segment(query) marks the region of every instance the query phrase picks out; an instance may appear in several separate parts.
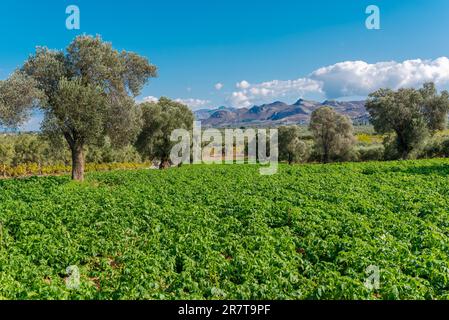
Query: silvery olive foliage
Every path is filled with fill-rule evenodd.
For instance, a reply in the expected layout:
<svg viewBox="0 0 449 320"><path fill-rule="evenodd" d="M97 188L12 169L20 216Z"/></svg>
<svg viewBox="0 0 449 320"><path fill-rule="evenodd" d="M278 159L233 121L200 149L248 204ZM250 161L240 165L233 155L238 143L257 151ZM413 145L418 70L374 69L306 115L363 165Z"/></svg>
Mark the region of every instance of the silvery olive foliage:
<svg viewBox="0 0 449 320"><path fill-rule="evenodd" d="M315 151L320 157L322 162L327 163L333 160L348 157L356 141L353 132L353 128L351 120L347 117L338 113L330 107L323 106L315 110L312 114L309 127L315 142Z"/></svg>
<svg viewBox="0 0 449 320"><path fill-rule="evenodd" d="M297 126L283 126L279 128L279 160L283 161L287 161L289 164L308 161L309 149L307 144L302 140L301 135L301 129Z"/></svg>
<svg viewBox="0 0 449 320"><path fill-rule="evenodd" d="M0 80L0 126L14 128L26 121L29 117L30 111L33 107L37 105L39 99L43 99L44 97L40 91L36 87L36 83L34 79L21 72L15 72L6 80Z"/></svg>
<svg viewBox="0 0 449 320"><path fill-rule="evenodd" d="M192 130L194 120L194 116L189 107L180 103L171 100L165 97L161 97L158 102L147 102L140 105L143 113L143 127L141 132L138 137L136 144L137 149L146 157L150 159L156 159L161 160L160 168L165 168L169 166L170 153L173 147L177 142L171 141L171 133L176 129L184 129L188 131Z"/></svg>
<svg viewBox="0 0 449 320"><path fill-rule="evenodd" d="M136 138L141 125L138 108L133 100L149 80L157 75L157 69L145 58L131 52L115 50L110 43L103 41L101 37L83 35L75 38L65 50L53 50L43 47L37 47L35 54L31 55L17 73L20 80L12 77L4 83L5 88L0 91L0 100L7 100L18 112L17 120L23 117L36 100L39 107L44 111L45 117L42 127L45 134L62 136L66 141L72 154L73 171L71 176L77 180L84 180L84 151L87 145L103 143L107 135L113 143L123 146ZM8 93L18 86L29 94L20 99L10 99Z"/></svg>
<svg viewBox="0 0 449 320"><path fill-rule="evenodd" d="M427 140L435 131L445 129L447 121L447 116L449 109L449 93L445 91L438 93L434 83L425 83L421 89L406 88L395 91L390 89L381 89L369 95L366 107L370 115L371 120L377 132L383 134L389 134L385 141L387 150L390 150L391 158L414 158L423 147Z"/></svg>

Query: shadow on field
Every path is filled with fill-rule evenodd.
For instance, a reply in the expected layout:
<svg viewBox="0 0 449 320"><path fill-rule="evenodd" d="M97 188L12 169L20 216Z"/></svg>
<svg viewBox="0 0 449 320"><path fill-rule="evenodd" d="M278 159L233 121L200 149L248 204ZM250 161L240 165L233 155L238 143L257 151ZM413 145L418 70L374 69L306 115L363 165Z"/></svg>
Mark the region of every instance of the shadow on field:
<svg viewBox="0 0 449 320"><path fill-rule="evenodd" d="M394 172L407 174L414 175L436 175L445 176L449 177L449 164L432 164L434 165L418 166L396 167L391 168L384 171L389 172Z"/></svg>

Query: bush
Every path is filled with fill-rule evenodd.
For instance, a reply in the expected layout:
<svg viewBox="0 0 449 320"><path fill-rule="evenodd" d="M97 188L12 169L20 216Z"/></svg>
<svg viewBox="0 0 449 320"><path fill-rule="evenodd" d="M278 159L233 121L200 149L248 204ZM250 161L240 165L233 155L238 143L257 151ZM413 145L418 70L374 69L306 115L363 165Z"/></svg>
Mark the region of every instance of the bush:
<svg viewBox="0 0 449 320"><path fill-rule="evenodd" d="M383 145L373 145L369 146L360 146L356 148L357 157L359 161L380 161L384 159L384 155L385 149Z"/></svg>
<svg viewBox="0 0 449 320"><path fill-rule="evenodd" d="M420 158L442 158L449 157L449 141L448 137L443 136L441 137L436 137L427 143L420 154L419 155Z"/></svg>
<svg viewBox="0 0 449 320"><path fill-rule="evenodd" d="M311 131L314 138L315 146L315 152L321 155L321 162L326 163L332 161L350 160L354 158L352 150L356 140L353 134L354 131L351 120L346 116L340 114L330 107L321 107L313 111L308 129Z"/></svg>
<svg viewBox="0 0 449 320"><path fill-rule="evenodd" d="M279 160L288 162L289 164L296 163L306 162L308 159L310 151L307 142L301 139L301 129L297 126L283 126L279 128Z"/></svg>

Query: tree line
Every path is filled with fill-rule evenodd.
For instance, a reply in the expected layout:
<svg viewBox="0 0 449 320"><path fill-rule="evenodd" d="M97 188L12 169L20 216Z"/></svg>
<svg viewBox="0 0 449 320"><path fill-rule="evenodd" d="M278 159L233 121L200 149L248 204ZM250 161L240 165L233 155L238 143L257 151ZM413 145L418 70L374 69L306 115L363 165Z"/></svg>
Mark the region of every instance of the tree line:
<svg viewBox="0 0 449 320"><path fill-rule="evenodd" d="M436 133L447 128L447 124L449 108L449 94L446 90L438 93L434 83L425 83L420 89L404 88L396 91L389 89L381 89L369 95L366 106L368 112L376 133L384 136L382 154L373 160L379 160L412 159L420 157L439 156L449 156L449 141L437 142L433 139ZM356 141L351 120L329 107L324 107L319 108L312 113L309 126L314 142L312 148L308 148L307 144L301 140L300 129L294 126L279 128L279 149L281 160L291 163L311 160L325 163L333 161L355 160L354 148Z"/></svg>
<svg viewBox="0 0 449 320"><path fill-rule="evenodd" d="M65 142L70 152L72 167L72 178L76 180L84 180L85 152L87 147L104 145L107 139L116 148L124 147L137 140L143 140L140 136L149 133L154 133L154 137L158 137L160 128L152 126L150 122L144 123L149 107L136 104L135 99L150 79L157 76L157 67L150 63L148 59L132 52L115 50L110 43L103 41L99 35L95 37L83 35L75 38L65 50L53 50L43 47L38 47L33 55L7 79L0 82L0 125L12 128L19 126L28 118L32 109L39 108L45 116L40 130L54 146ZM176 109L185 107L163 98L160 104L173 105ZM144 148L143 143L139 143L140 148Z"/></svg>
<svg viewBox="0 0 449 320"><path fill-rule="evenodd" d="M68 154L72 167L72 179L83 180L87 149L88 161L92 161L92 156L109 150L110 155L115 152L116 158L156 158L161 160L160 168L170 166L169 155L174 142L170 141L170 134L175 129L191 130L194 117L188 107L167 98L161 98L158 102L138 104L134 100L151 78L157 77L157 67L146 58L132 52L117 50L99 37L83 35L75 38L65 50L51 50L41 46L7 79L0 82L0 126L15 128L29 119L31 110L38 108L44 113L44 119L40 129L47 144L47 151L35 153L46 156L48 161L53 158L67 159ZM449 108L449 94L446 90L438 93L434 83L425 83L421 89L381 89L369 95L366 107L370 115L370 120L377 133L384 135L384 153L381 159L408 159L416 157L424 150L429 139L439 130L446 128ZM321 107L312 113L309 128L314 142L312 146L302 139L299 128L295 126L279 128L279 159L290 163L312 161L327 163L333 161L351 160L356 142L351 119L338 113L330 107ZM18 160L8 158L8 148L3 146L0 150L0 156L13 162ZM20 146L15 145L15 154L20 156ZM35 141L31 145L37 148L39 143Z"/></svg>

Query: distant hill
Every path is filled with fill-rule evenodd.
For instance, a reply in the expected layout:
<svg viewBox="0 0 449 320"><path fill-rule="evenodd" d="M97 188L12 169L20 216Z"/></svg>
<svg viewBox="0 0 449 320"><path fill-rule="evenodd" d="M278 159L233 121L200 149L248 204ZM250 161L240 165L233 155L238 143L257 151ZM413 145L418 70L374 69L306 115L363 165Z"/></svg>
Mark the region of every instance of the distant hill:
<svg viewBox="0 0 449 320"><path fill-rule="evenodd" d="M365 101L343 101L329 100L321 102L300 99L292 105L279 101L249 108L243 108L221 107L217 109L204 109L195 111L196 120L202 120L202 125L208 127L231 127L246 126L250 125L255 126L272 126L290 124L305 124L309 122L311 113L318 108L322 106L330 106L340 113L348 116L356 123L363 123L368 122L368 114L365 108Z"/></svg>

